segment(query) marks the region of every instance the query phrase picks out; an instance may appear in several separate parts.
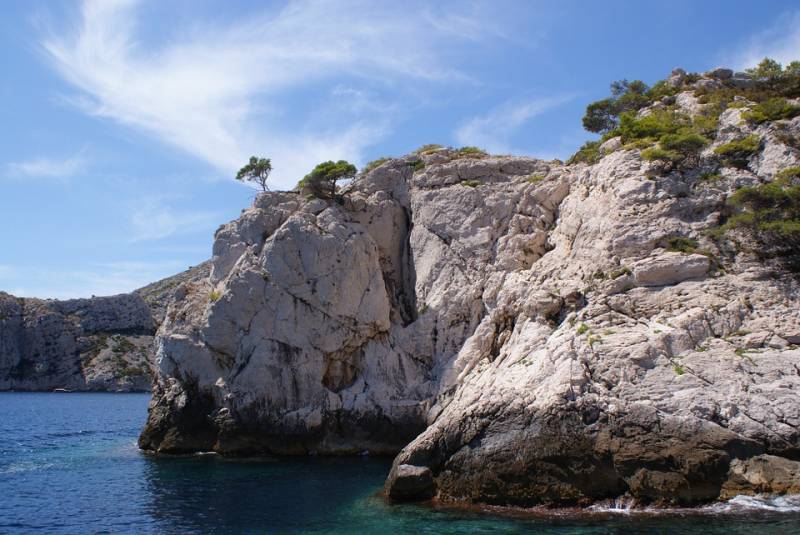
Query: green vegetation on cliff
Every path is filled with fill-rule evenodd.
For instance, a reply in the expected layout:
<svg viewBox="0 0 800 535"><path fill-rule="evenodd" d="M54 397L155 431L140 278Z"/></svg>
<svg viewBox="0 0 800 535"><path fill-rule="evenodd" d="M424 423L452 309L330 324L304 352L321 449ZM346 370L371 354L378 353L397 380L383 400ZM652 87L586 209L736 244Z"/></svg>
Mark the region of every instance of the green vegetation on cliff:
<svg viewBox="0 0 800 535"><path fill-rule="evenodd" d="M748 107L742 118L753 125L800 116L800 107L786 99L800 98L800 62L794 61L784 67L772 59L765 59L757 66L734 78L732 72L703 80L699 74L676 71L669 79L659 81L651 87L639 80L632 81L622 80L611 83L611 96L588 104L583 120L586 131L603 135L599 140L586 142L570 159L569 163L582 162L592 164L599 160L602 155L598 149L604 141L619 136L625 149L641 149L643 159L679 162L695 155L709 144L716 131L719 115L728 108ZM690 116L680 111L675 102L675 97L679 92L691 90L703 108ZM749 140L744 145L729 147L730 153L719 153L728 165L740 166L745 164ZM644 108L649 108L645 114L639 115Z"/></svg>
<svg viewBox="0 0 800 535"><path fill-rule="evenodd" d="M756 253L763 258L777 258L792 271L800 272L800 168L794 167L787 169L780 173L773 182L738 189L727 201L734 213L717 232L718 236L740 233L754 240L757 245Z"/></svg>
<svg viewBox="0 0 800 535"><path fill-rule="evenodd" d="M336 162L330 161L323 162L319 164L308 174L301 180L298 186L301 189L307 188L313 196L326 199L333 199L337 197L337 183L342 180L346 180L354 178L357 172L356 166L344 160L340 160Z"/></svg>

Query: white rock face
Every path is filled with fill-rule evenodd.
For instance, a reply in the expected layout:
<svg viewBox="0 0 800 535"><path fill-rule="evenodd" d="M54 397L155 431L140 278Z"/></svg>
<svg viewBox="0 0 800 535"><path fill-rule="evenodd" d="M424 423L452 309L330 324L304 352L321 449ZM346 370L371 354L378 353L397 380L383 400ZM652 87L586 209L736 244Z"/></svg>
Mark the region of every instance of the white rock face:
<svg viewBox="0 0 800 535"><path fill-rule="evenodd" d="M627 494L643 502L698 503L736 492L785 491L800 451L800 351L796 346L800 321L800 286L779 264L758 260L750 251L716 247L706 233L721 222L726 199L735 187L772 180L777 169L796 164L797 152L774 137L767 140L745 169L723 168L719 182L702 181L700 172L719 164L710 148L692 168L665 170L641 159L638 150L613 150L593 166L550 163L528 158L463 156L449 149L392 160L352 183L342 204L308 200L296 193L265 193L238 219L217 231L211 278L182 286L157 337L159 375L148 423L139 441L143 448L164 452L192 451L302 453L399 452L386 492L404 499L416 496L500 504L583 503ZM722 120L718 143L753 132L752 127ZM681 93L678 105L690 110L704 106ZM680 237L683 251L668 249ZM769 124L754 131L768 138ZM797 133L796 121L781 126Z"/></svg>
<svg viewBox="0 0 800 535"><path fill-rule="evenodd" d="M707 256L696 254L684 254L680 252L668 252L640 260L632 264L631 268L633 272L634 282L637 286L663 286L672 285L689 279L702 278L707 274L710 267L710 261Z"/></svg>

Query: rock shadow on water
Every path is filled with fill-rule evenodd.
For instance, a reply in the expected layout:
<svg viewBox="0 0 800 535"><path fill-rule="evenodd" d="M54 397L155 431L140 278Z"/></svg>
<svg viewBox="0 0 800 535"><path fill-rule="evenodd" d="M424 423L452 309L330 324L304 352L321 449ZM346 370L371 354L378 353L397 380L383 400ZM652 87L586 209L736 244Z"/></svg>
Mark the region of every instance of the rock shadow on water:
<svg viewBox="0 0 800 535"><path fill-rule="evenodd" d="M148 456L145 476L149 499L149 514L160 524L180 527L187 532L194 531L236 533L304 531L315 527L331 526L331 519L341 515L352 503L370 495L380 488L389 465L389 459L359 458L304 458L300 459L248 458L230 458L214 455L179 457Z"/></svg>
<svg viewBox="0 0 800 535"><path fill-rule="evenodd" d="M617 504L591 509L521 509L494 507L462 507L430 501L423 504L389 504L380 494L384 477L389 468L389 460L381 458L269 458L229 458L217 455L197 455L180 457L146 456L145 485L149 498L145 509L156 525L168 532L242 533L436 533L645 534L657 533L774 535L788 533L800 520L798 512L777 514L775 508L755 508L732 502L708 508L671 510L634 510Z"/></svg>

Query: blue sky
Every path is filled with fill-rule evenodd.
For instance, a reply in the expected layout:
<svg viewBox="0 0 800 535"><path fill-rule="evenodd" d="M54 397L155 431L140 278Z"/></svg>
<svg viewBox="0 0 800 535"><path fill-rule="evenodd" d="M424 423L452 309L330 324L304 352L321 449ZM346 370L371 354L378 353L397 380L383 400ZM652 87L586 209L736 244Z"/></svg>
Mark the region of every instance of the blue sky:
<svg viewBox="0 0 800 535"><path fill-rule="evenodd" d="M5 0L0 7L0 121L0 289L19 295L62 298L126 292L209 258L214 229L250 204L255 191L231 179L251 154L273 158L273 187L289 188L319 161L346 158L360 165L379 156L404 154L425 143L477 145L495 152L566 158L590 136L580 128L584 105L607 95L611 80L640 78L650 83L665 77L674 66L700 72L721 65L743 68L767 55L784 62L800 58L800 5L793 1L548 2L523 1L459 2L300 1L144 0L53 1Z"/></svg>

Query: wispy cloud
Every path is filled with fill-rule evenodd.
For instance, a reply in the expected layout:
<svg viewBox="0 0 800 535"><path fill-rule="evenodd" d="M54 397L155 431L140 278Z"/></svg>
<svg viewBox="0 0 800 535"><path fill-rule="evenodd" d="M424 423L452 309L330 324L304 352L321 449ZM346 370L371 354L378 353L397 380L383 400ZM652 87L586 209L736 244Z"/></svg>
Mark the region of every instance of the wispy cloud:
<svg viewBox="0 0 800 535"><path fill-rule="evenodd" d="M474 117L461 124L454 133L455 140L462 145L475 145L494 153L527 152L519 149L513 149L510 145L513 135L524 125L539 115L559 106L573 99L575 95L571 94L538 98L522 101L507 102L484 115Z"/></svg>
<svg viewBox="0 0 800 535"><path fill-rule="evenodd" d="M250 154L267 154L272 158L278 186L292 186L315 161L331 158L361 159L363 150L388 132L387 113L363 108L363 92L339 93L337 99L297 116L288 125L280 110L291 106L294 92L323 83L338 85L343 78L390 87L396 92L405 85L467 80L468 76L452 65L456 47L504 37L503 27L486 7L460 6L458 16L447 15L448 6L409 8L398 3L357 0L339 2L295 0L276 13L252 13L243 20L227 24L210 23L194 28L179 28L158 46L148 46L136 29L138 0L87 0L82 4L80 26L45 39L42 46L58 72L81 92L72 100L88 113L141 129L231 174ZM334 118L329 112L341 104Z"/></svg>
<svg viewBox="0 0 800 535"><path fill-rule="evenodd" d="M21 179L41 179L55 181L65 181L74 176L87 170L89 164L88 149L84 148L77 152L63 158L45 157L38 157L24 161L8 163L6 177Z"/></svg>
<svg viewBox="0 0 800 535"><path fill-rule="evenodd" d="M740 48L723 53L721 64L726 64L738 69L743 69L755 66L766 57L772 58L783 64L787 64L792 61L800 60L800 11L782 14L772 26L748 38Z"/></svg>
<svg viewBox="0 0 800 535"><path fill-rule="evenodd" d="M221 214L213 211L192 211L182 210L171 206L162 199L154 198L139 201L129 209L129 222L131 230L130 238L131 242L153 241L160 240L175 235L199 232L205 232L219 225L223 218Z"/></svg>

